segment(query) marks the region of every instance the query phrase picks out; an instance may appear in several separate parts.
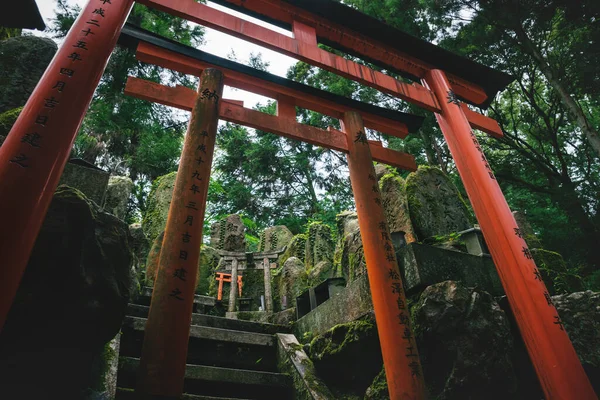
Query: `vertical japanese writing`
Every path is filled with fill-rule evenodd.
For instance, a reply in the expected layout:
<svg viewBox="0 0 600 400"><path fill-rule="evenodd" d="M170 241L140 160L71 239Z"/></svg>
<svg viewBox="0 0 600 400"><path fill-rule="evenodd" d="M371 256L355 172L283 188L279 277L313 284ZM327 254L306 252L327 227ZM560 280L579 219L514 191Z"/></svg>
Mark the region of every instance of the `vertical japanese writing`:
<svg viewBox="0 0 600 400"><path fill-rule="evenodd" d="M99 4L103 4L103 8L97 8L89 15L82 15L82 18L86 18L86 29L82 30L72 43L63 44L71 49L66 56L58 61L63 64L59 68L55 83L50 89L50 94L43 99L42 110L34 116L29 132L22 136L20 140L24 145L16 155L9 159L10 163L22 168L28 168L35 160L36 152L43 151L45 144L51 143L51 138L45 138L47 126L53 122L52 116L60 107L64 96L68 96L69 80L75 76L80 65L86 62L86 54L95 50L86 37L96 34L101 27L100 19L105 18L111 4L111 0L97 0Z"/></svg>

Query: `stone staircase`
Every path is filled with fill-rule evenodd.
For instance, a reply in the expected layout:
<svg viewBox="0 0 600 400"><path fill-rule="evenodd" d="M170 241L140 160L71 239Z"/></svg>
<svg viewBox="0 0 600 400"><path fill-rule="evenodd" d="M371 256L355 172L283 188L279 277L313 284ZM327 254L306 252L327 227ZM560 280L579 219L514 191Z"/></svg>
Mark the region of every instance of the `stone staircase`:
<svg viewBox="0 0 600 400"><path fill-rule="evenodd" d="M190 333L187 364L184 386L184 400L293 399L293 387L291 378L287 375L277 372L277 340L274 333L290 333L290 328L285 326L230 319L194 313ZM142 346L145 325L148 312L148 297L146 293L136 303L128 305L128 314L123 324L121 338L116 400L135 400L134 392L137 369Z"/></svg>

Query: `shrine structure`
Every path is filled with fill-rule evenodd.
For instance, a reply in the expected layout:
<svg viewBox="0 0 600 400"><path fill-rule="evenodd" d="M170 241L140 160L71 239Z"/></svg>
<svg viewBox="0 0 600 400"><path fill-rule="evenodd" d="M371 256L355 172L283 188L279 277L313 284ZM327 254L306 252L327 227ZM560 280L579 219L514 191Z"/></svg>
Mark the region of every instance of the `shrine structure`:
<svg viewBox="0 0 600 400"><path fill-rule="evenodd" d="M346 153L355 200L390 399L425 399L425 385L398 265L391 248L391 237L383 212L372 160L410 170L417 168L412 156L385 148L381 143L368 140L365 127L400 138L419 128L421 118L346 99L213 56L128 25L120 34L134 0L89 0L20 115L0 151L0 260L0 327L4 324L34 243L86 109L119 35L123 44L135 48L139 60L200 77L198 90L164 86L130 77L126 94L192 111L176 181L145 333L137 387L139 399L177 399L182 395L193 295L217 124L221 119ZM191 0L144 0L140 3L268 48L351 79L434 113L449 147L496 266L512 310L547 399L597 399L581 365L524 240L472 128L500 137L502 133L496 121L469 108L468 103L484 108L513 80L510 76L468 60L399 31L342 4L331 0L216 0L220 4L291 30L291 37ZM276 99L276 117L245 108L242 103L221 98L224 84ZM340 119L341 129L322 130L296 122L296 106ZM320 42L405 77L401 80L321 49ZM231 279L236 282L237 257L233 257Z"/></svg>

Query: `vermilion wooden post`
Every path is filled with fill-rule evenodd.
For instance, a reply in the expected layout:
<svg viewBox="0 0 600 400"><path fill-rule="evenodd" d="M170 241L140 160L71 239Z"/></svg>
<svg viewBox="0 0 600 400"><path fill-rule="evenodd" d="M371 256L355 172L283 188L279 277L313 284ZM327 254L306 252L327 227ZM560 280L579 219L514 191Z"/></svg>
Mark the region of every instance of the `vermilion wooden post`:
<svg viewBox="0 0 600 400"><path fill-rule="evenodd" d="M375 315L386 375L391 400L425 399L426 395L423 376L415 339L411 328L409 313L399 269L382 205L379 187L362 119L358 113L348 112L344 114L343 129L346 134L349 152L347 156L351 182L355 200Z"/></svg>
<svg viewBox="0 0 600 400"><path fill-rule="evenodd" d="M183 390L187 351L196 280L211 167L218 121L219 102L223 88L223 77L220 71L206 68L202 74L195 105L192 112L179 167L166 226L164 239L145 332L138 378L137 391L140 398L179 398Z"/></svg>
<svg viewBox="0 0 600 400"><path fill-rule="evenodd" d="M70 30L61 46L30 97L0 150L0 332L11 306L24 270L55 190L70 153L77 132L121 30L133 4L133 0L90 0Z"/></svg>
<svg viewBox="0 0 600 400"><path fill-rule="evenodd" d="M471 129L460 104L451 90L444 72L432 69L426 76L426 82L438 98L442 111L436 117L452 154L497 269L512 310L547 399L557 399L588 400L597 398L563 326L560 318L527 246L491 169Z"/></svg>

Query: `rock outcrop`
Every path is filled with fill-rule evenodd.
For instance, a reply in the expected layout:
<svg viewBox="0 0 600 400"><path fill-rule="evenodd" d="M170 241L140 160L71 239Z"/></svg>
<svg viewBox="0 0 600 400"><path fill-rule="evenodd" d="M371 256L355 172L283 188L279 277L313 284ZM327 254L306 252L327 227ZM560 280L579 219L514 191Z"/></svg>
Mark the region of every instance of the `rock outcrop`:
<svg viewBox="0 0 600 400"><path fill-rule="evenodd" d="M486 292L467 287L455 281L447 281L427 287L422 294L413 310L417 343L424 371L432 397L439 399L498 399L514 397L517 389L511 356L513 349L513 342L507 317L493 297Z"/></svg>
<svg viewBox="0 0 600 400"><path fill-rule="evenodd" d="M357 214L354 212L346 211L336 216L336 220L338 235L338 239L334 256L334 267L336 271L336 276L344 277L347 283L354 281L358 277L366 273L366 265L364 259L364 255L362 241L358 224Z"/></svg>
<svg viewBox="0 0 600 400"><path fill-rule="evenodd" d="M306 288L307 276L303 262L299 259L295 257L290 257L284 263L279 274L276 278L278 291L278 295L281 305L286 304L286 308L290 308L295 307L295 298Z"/></svg>
<svg viewBox="0 0 600 400"><path fill-rule="evenodd" d="M19 36L0 41L0 77L0 113L19 107L24 106L57 50L57 44L52 39L33 36Z"/></svg>
<svg viewBox="0 0 600 400"><path fill-rule="evenodd" d="M441 170L431 167L421 167L415 172L410 174L406 181L406 191L408 206L413 227L418 240L420 241L433 236L442 236L465 230L471 227L469 213L465 204L456 187Z"/></svg>
<svg viewBox="0 0 600 400"><path fill-rule="evenodd" d="M220 250L236 252L246 252L246 245L245 232L246 228L242 220L240 215L233 214L214 223L211 227L210 245L216 249Z"/></svg>
<svg viewBox="0 0 600 400"><path fill-rule="evenodd" d="M307 269L309 271L322 261L327 261L332 265L333 262L334 246L331 229L328 225L318 222L312 222L307 229L307 236L305 251L305 257L304 261Z"/></svg>
<svg viewBox="0 0 600 400"><path fill-rule="evenodd" d="M77 190L61 185L56 192L36 242L8 319L0 338L0 392L3 398L51 398L80 399L85 391L96 386L99 376L93 371L99 360L106 363L105 345L119 332L129 299L131 283L130 270L133 258L128 226L114 216L104 212Z"/></svg>
<svg viewBox="0 0 600 400"><path fill-rule="evenodd" d="M169 210L172 198L176 177L176 172L174 172L160 177L155 180L153 184L147 200L147 207L142 222L142 227L148 239L152 242L165 230Z"/></svg>
<svg viewBox="0 0 600 400"><path fill-rule="evenodd" d="M134 184L129 177L119 176L110 176L106 192L104 204L104 209L123 220L126 218L128 209L129 200L134 188Z"/></svg>
<svg viewBox="0 0 600 400"><path fill-rule="evenodd" d="M380 178L380 183L381 199L390 233L403 232L406 242L409 243L417 241L410 215L407 198L405 181L396 173L388 173Z"/></svg>
<svg viewBox="0 0 600 400"><path fill-rule="evenodd" d="M264 230L260 236L260 241L258 247L258 252L265 252L276 251L281 249L288 245L294 235L286 226L280 225L276 226L270 227Z"/></svg>

